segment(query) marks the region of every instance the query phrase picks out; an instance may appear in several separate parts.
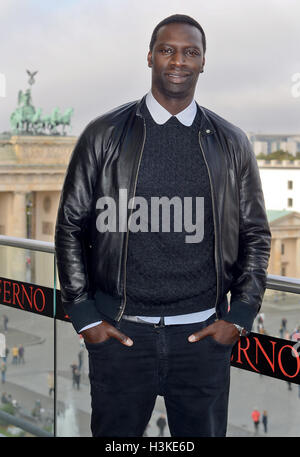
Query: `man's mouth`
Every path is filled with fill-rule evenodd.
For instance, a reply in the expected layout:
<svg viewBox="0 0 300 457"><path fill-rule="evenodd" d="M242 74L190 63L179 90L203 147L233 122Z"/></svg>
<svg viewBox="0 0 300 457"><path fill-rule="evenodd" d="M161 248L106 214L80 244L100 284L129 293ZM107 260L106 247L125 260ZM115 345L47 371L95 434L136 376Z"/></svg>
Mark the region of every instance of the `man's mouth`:
<svg viewBox="0 0 300 457"><path fill-rule="evenodd" d="M179 73L169 72L171 73L166 73L166 78L167 76L168 80L174 83L181 83L185 82L189 75L185 73Z"/></svg>

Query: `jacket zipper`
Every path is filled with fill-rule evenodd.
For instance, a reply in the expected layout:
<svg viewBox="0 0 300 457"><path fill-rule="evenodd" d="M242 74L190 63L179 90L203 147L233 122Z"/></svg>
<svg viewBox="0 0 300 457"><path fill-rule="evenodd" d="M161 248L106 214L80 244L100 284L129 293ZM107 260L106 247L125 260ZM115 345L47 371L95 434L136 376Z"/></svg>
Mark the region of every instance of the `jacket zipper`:
<svg viewBox="0 0 300 457"><path fill-rule="evenodd" d="M126 305L126 273L127 259L128 245L129 231L128 222L127 224L126 244L125 253L124 275L124 301L119 313L116 319L119 323L120 322L124 313ZM142 146L140 153L137 171L135 179L134 187L134 191L133 198L134 196L135 198L138 175L144 148L146 137L146 124L144 119L143 118L144 128L144 136ZM132 215L133 209L132 207L131 211L130 216Z"/></svg>
<svg viewBox="0 0 300 457"><path fill-rule="evenodd" d="M217 246L217 237L216 224L215 209L214 198L213 189L210 171L201 141L201 133L199 130L199 143L202 154L207 168L210 185L211 193L212 205L213 215L215 238L214 248L215 262L216 275L217 285L217 289L215 305L215 309L217 318L218 318L217 305L218 300L219 296L219 281L217 251L218 251Z"/></svg>

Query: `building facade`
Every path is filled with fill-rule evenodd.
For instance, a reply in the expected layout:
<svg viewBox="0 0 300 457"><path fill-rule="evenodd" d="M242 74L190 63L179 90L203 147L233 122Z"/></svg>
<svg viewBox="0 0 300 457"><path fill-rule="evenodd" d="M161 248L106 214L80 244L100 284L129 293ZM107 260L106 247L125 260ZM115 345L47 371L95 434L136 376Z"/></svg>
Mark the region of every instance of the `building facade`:
<svg viewBox="0 0 300 457"><path fill-rule="evenodd" d="M296 157L297 152L300 152L300 134L260 134L248 133L248 137L252 144L255 155L264 154L268 155L269 154L276 151L281 150L288 152Z"/></svg>
<svg viewBox="0 0 300 457"><path fill-rule="evenodd" d="M269 264L268 273L270 274L291 277L300 278L300 213L292 211L284 211L268 210L267 212L272 236L271 247L271 254Z"/></svg>
<svg viewBox="0 0 300 457"><path fill-rule="evenodd" d="M300 212L300 160L289 161L287 160L280 161L274 160L258 160L258 164L260 172L266 207L267 209L280 211L285 210L296 211Z"/></svg>
<svg viewBox="0 0 300 457"><path fill-rule="evenodd" d="M61 190L68 162L76 141L76 137L42 136L13 136L7 139L0 139L0 234L12 236L36 239L47 241L53 241L54 231L54 224Z"/></svg>
<svg viewBox="0 0 300 457"><path fill-rule="evenodd" d="M22 238L29 238L44 241L53 242L56 217L60 195L68 162L76 141L76 137L48 136L13 136L0 139L0 234L10 236ZM0 247L1 262L0 269L0 276L7 277L23 281L34 282L46 286L53 286L53 257L49 254L4 247Z"/></svg>

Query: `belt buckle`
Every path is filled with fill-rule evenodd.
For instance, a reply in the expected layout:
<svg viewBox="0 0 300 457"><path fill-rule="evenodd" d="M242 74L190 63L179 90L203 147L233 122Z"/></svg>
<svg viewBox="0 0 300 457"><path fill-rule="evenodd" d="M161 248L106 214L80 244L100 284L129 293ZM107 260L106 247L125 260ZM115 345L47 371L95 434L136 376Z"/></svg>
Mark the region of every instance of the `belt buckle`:
<svg viewBox="0 0 300 457"><path fill-rule="evenodd" d="M160 320L158 324L154 324L154 328L161 328L165 327L165 318L162 316L160 319Z"/></svg>

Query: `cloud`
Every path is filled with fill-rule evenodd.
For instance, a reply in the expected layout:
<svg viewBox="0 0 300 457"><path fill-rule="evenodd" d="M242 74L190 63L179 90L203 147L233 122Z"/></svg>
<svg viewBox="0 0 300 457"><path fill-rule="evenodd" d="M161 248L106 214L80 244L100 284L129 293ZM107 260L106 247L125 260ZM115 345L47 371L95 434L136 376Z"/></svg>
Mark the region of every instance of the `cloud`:
<svg viewBox="0 0 300 457"><path fill-rule="evenodd" d="M188 14L198 19L205 30L207 38L207 50L205 71L199 80L196 97L200 104L214 110L246 130L276 132L298 132L299 128L300 99L293 98L290 91L292 74L300 71L299 47L300 29L298 23L300 5L297 0L244 0L180 1L153 0L149 3L133 0L43 0L2 0L0 4L0 32L6 43L1 52L0 73L5 73L7 84L7 97L0 99L0 132L9 129L9 116L16 106L18 90L27 88L27 70L38 70L35 84L32 89L33 103L47 114L57 105L62 111L68 107L74 107L72 134L77 135L91 119L113 107L142 96L150 88L150 70L145 63L152 29L163 18L174 13Z"/></svg>

